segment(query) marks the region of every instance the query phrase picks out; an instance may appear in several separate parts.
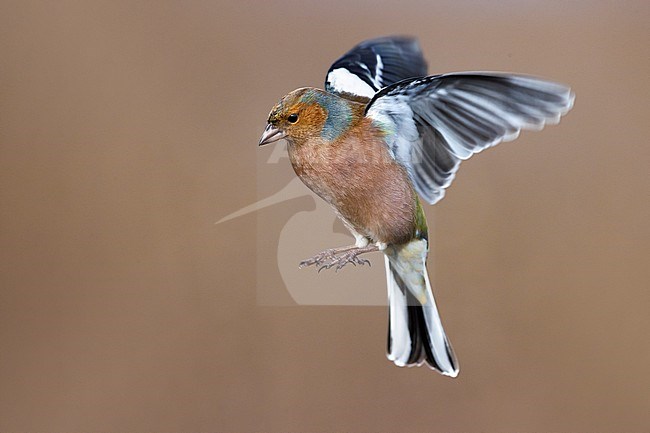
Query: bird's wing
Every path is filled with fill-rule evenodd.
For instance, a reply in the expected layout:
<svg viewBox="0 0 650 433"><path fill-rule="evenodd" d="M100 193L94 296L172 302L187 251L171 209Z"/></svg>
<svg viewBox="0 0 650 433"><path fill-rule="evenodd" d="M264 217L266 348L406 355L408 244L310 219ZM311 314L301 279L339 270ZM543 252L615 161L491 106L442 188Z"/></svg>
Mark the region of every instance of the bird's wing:
<svg viewBox="0 0 650 433"><path fill-rule="evenodd" d="M557 123L561 115L569 111L574 101L574 95L568 86L528 76L480 72L469 72L440 75L405 80L385 88L376 94L366 107L366 115L386 133L385 139L395 159L406 168L417 192L430 204L434 204L444 196L445 189L450 185L461 161L485 149L501 142L515 139L522 129L540 129L547 123Z"/></svg>
<svg viewBox="0 0 650 433"><path fill-rule="evenodd" d="M374 39L362 42L353 48L336 61L328 71L325 82L325 89L329 92L345 97L371 99L377 91L387 86L408 78L427 76L427 65L424 59L419 44L415 38L393 36Z"/></svg>

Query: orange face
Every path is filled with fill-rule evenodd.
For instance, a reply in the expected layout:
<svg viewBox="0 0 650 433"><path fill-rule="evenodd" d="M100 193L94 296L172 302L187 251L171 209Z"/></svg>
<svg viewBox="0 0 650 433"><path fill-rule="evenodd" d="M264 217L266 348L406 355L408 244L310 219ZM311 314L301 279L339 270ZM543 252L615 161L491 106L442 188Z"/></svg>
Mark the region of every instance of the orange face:
<svg viewBox="0 0 650 433"><path fill-rule="evenodd" d="M319 137L325 123L327 116L327 111L321 105L313 95L319 90L308 88L302 88L294 91L285 96L271 111L269 115L266 136L268 131L273 131L273 135L262 144L266 144L284 137L293 144L300 144L310 138Z"/></svg>

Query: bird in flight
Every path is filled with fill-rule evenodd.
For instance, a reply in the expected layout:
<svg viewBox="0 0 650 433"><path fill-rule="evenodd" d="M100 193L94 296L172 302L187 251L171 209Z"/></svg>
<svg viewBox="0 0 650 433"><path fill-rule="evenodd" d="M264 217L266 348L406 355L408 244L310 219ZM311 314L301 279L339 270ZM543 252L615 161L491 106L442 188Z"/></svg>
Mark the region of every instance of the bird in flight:
<svg viewBox="0 0 650 433"><path fill-rule="evenodd" d="M426 268L429 245L427 224L421 201L434 204L443 198L462 161L487 148L516 138L522 129L540 130L546 123L554 123L573 106L574 95L567 86L531 76L486 72L465 72L427 76L427 66L417 40L407 37L382 37L360 43L336 61L327 72L324 90L309 87L299 88L286 95L271 109L259 146L285 139L292 167L302 182L331 206L355 239L354 245L328 249L300 263L301 267L310 266L340 269L348 264L361 265L369 263L362 254L381 251L385 260L389 307L388 358L399 366L419 366L424 364L446 376L457 377L459 364L441 323Z"/></svg>

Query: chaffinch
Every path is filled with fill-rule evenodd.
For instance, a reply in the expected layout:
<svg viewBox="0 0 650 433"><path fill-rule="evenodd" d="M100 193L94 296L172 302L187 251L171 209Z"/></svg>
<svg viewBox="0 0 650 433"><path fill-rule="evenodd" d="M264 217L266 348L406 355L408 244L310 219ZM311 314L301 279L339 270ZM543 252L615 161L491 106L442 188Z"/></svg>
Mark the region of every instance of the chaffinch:
<svg viewBox="0 0 650 433"><path fill-rule="evenodd" d="M307 87L288 93L271 111L259 146L283 139L288 142L288 154L295 173L313 191L331 205L356 240L354 245L326 250L299 265L339 269L349 263L358 264L370 263L359 255L381 250L385 259L389 306L388 358L399 366L425 365L447 376L456 377L459 371L457 359L443 329L425 266L429 246L427 224L420 198L431 204L438 202L453 179L461 161L500 142L515 139L522 129L540 129L547 123L554 123L573 106L574 95L567 86L528 76L485 72L466 72L427 76L427 67L417 40L406 37L385 37L362 42L331 65L326 77L325 90Z"/></svg>

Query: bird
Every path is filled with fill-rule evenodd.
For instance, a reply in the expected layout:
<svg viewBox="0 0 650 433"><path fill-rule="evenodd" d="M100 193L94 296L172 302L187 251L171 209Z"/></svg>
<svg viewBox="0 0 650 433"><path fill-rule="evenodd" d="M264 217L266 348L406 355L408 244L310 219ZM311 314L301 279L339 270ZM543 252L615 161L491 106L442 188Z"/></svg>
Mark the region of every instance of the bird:
<svg viewBox="0 0 650 433"><path fill-rule="evenodd" d="M359 43L332 64L326 75L324 89L302 87L287 94L271 109L259 147L284 138L293 170L305 185L331 206L355 240L353 245L327 249L300 263L300 267L315 266L319 270L370 263L362 255L374 252L384 253L388 298L388 322L387 357L399 367L426 366L448 377L457 377L460 365L442 326L426 267L429 239L423 203L434 204L442 199L455 176L461 162L498 143L515 139L522 130L537 130L556 122L572 108L575 96L567 85L528 75L496 72L460 72L430 75L418 39L408 36L385 36Z"/></svg>

